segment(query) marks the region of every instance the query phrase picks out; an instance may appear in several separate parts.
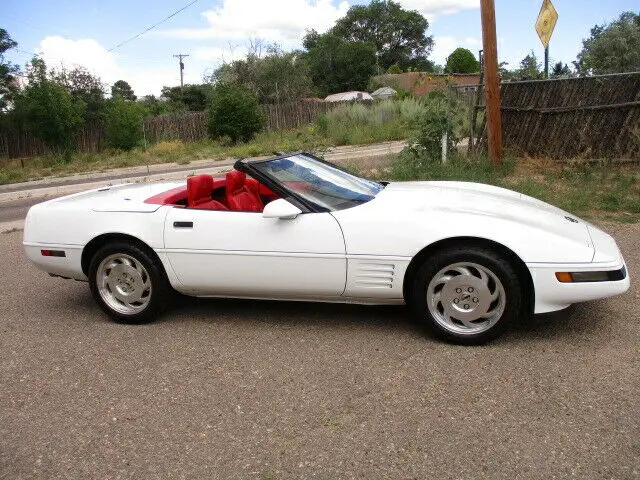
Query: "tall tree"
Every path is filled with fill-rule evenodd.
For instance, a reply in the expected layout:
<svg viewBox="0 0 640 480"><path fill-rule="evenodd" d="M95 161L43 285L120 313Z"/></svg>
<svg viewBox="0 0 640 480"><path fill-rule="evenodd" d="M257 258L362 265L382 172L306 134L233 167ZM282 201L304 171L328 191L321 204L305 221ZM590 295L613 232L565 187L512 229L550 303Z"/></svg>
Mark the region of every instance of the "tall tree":
<svg viewBox="0 0 640 480"><path fill-rule="evenodd" d="M560 61L560 62L555 63L552 69L551 74L552 77L557 77L568 76L572 73L568 65Z"/></svg>
<svg viewBox="0 0 640 480"><path fill-rule="evenodd" d="M188 84L183 87L178 86L174 87L163 87L161 91L161 98L166 99L171 107L170 110L175 111L185 110L188 111L203 111L206 109L212 89L212 86L208 84Z"/></svg>
<svg viewBox="0 0 640 480"><path fill-rule="evenodd" d="M537 79L542 77L540 69L541 65L533 51L531 51L528 55L523 58L520 63L520 67L517 71L518 76L523 79Z"/></svg>
<svg viewBox="0 0 640 480"><path fill-rule="evenodd" d="M433 47L433 37L425 35L430 23L419 12L403 9L400 4L390 0L373 0L369 5L354 5L348 11L345 17L338 20L330 33L347 41L370 44L374 46L380 71L384 72L392 65L396 64L404 70L416 67L426 60Z"/></svg>
<svg viewBox="0 0 640 480"><path fill-rule="evenodd" d="M321 96L342 91L357 90L365 90L370 78L374 73L376 68L375 47L370 44L359 42L351 42L330 33L319 35L314 31L310 31L306 36L303 43L308 52L303 56L309 67L312 79Z"/></svg>
<svg viewBox="0 0 640 480"><path fill-rule="evenodd" d="M146 114L154 116L172 113L178 111L186 110L183 104L175 104L163 98L158 99L155 95L147 95L136 101L145 108Z"/></svg>
<svg viewBox="0 0 640 480"><path fill-rule="evenodd" d="M52 80L65 88L72 96L75 100L82 101L86 106L84 117L86 121L103 120L105 108L105 86L100 78L94 75L85 68L80 66L69 69L63 66L58 70L51 70L50 75Z"/></svg>
<svg viewBox="0 0 640 480"><path fill-rule="evenodd" d="M478 61L470 50L463 48L456 48L447 58L445 69L446 73L477 73L480 69L480 65Z"/></svg>
<svg viewBox="0 0 640 480"><path fill-rule="evenodd" d="M19 70L18 66L9 62L5 58L5 52L19 45L13 40L5 29L0 28L0 112L5 111L11 96L16 92L18 87L15 75Z"/></svg>
<svg viewBox="0 0 640 480"><path fill-rule="evenodd" d="M216 70L210 79L211 83L235 83L243 85L255 93L260 103L290 103L300 98L307 97L311 94L313 87L307 64L302 60L302 53L297 51L283 52L276 44L266 47L267 53L262 57L260 52L253 51L244 59L225 64Z"/></svg>
<svg viewBox="0 0 640 480"><path fill-rule="evenodd" d="M131 101L135 101L137 98L131 86L126 81L122 80L118 80L112 85L111 89L111 93L112 97L119 97L125 100Z"/></svg>
<svg viewBox="0 0 640 480"><path fill-rule="evenodd" d="M577 58L576 66L580 73L586 74L590 73L599 74L628 72L640 70L640 13L623 12L618 19L608 24L596 25L592 28L588 39L583 40L583 47Z"/></svg>
<svg viewBox="0 0 640 480"><path fill-rule="evenodd" d="M31 63L28 72L29 81L26 87L15 96L14 114L22 126L27 130L50 146L58 149L67 154L74 149L76 136L84 124L84 111L86 106L81 99L77 99L64 87L46 74L46 64L40 59L34 58Z"/></svg>

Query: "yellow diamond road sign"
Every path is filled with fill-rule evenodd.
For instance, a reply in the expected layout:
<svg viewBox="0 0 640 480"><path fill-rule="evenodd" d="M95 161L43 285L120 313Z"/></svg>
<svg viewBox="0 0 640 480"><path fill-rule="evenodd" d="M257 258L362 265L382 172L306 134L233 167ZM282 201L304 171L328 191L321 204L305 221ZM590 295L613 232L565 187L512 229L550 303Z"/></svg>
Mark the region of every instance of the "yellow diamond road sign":
<svg viewBox="0 0 640 480"><path fill-rule="evenodd" d="M535 25L536 31L541 41L545 48L548 47L549 42L558 18L558 14L550 0L544 0L540 10L540 12Z"/></svg>

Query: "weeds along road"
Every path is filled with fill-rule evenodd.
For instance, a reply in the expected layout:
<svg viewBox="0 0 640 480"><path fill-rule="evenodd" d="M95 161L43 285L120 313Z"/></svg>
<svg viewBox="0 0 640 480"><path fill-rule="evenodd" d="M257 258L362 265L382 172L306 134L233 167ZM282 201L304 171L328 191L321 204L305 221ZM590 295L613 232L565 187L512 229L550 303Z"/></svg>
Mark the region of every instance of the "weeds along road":
<svg viewBox="0 0 640 480"><path fill-rule="evenodd" d="M329 478L484 478L497 479L532 478L637 479L640 469L639 290L640 258L640 225L610 224L603 226L615 235L629 263L633 289L623 297L579 305L558 314L536 317L528 323L520 322L502 339L485 347L467 348L444 344L424 336L404 308L248 301L184 300L155 324L134 327L112 323L95 306L86 284L50 278L25 261L19 232L0 235L0 252L4 273L0 278L0 478L254 478L258 479Z"/></svg>

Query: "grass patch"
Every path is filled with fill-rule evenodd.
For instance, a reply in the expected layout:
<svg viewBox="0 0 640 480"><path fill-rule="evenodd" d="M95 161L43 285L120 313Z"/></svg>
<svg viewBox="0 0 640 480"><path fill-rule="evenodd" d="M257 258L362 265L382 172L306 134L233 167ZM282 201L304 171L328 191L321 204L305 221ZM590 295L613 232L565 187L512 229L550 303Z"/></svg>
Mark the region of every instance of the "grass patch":
<svg viewBox="0 0 640 480"><path fill-rule="evenodd" d="M588 218L604 218L627 222L636 222L640 220L640 165L633 163L602 162L594 163L561 163L557 161L507 158L500 167L493 167L486 158L471 159L461 156L453 155L447 164L423 158L419 159L407 152L403 152L395 158L390 168L374 176L394 180L451 180L484 183L511 189L555 205L567 211Z"/></svg>

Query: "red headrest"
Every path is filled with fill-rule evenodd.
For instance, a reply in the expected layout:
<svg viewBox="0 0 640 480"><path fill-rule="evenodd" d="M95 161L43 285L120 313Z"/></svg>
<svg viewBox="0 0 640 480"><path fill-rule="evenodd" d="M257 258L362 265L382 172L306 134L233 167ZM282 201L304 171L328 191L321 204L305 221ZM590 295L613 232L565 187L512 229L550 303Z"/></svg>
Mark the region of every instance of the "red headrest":
<svg viewBox="0 0 640 480"><path fill-rule="evenodd" d="M226 186L227 192L233 192L243 187L245 183L246 176L245 173L241 172L237 170L233 170L226 174Z"/></svg>
<svg viewBox="0 0 640 480"><path fill-rule="evenodd" d="M188 206L194 206L199 200L206 199L211 199L211 195L214 183L212 176L204 174L192 176L187 178L187 194L188 200L187 202Z"/></svg>

